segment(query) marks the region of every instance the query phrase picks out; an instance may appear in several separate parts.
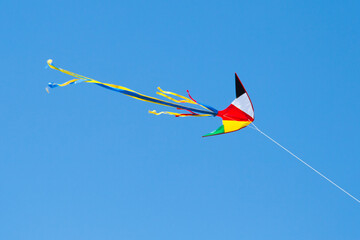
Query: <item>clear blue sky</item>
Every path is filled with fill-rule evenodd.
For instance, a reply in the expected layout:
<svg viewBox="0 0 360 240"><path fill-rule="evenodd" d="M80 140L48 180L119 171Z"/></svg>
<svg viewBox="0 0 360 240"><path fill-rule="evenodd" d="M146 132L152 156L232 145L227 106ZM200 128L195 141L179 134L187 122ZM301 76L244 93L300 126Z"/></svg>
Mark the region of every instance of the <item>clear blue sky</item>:
<svg viewBox="0 0 360 240"><path fill-rule="evenodd" d="M156 87L184 94L188 88L196 99L220 109L227 107L234 98L234 72L238 73L253 101L257 126L357 197L360 197L359 123L360 61L360 1L186 1L0 1L1 67L0 104L1 108L0 167L0 239L68 240L77 239L181 240L188 239L277 239L360 239L360 205L300 163L284 151L250 128L234 133L205 139L200 137L222 125L219 118L188 119L149 115L148 110L170 110L163 107L141 102L95 86L83 84L54 90L49 95L44 90L48 81L63 82L72 78L45 67L47 58L53 58L56 65L104 82L119 84L149 95L155 95Z"/></svg>

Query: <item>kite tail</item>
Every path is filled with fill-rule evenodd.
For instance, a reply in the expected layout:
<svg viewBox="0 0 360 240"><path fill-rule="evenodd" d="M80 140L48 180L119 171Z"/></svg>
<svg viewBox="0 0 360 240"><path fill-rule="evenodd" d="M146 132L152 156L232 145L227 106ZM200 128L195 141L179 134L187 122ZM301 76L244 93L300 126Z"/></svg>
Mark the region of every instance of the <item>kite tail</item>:
<svg viewBox="0 0 360 240"><path fill-rule="evenodd" d="M136 93L136 92L132 90L125 87L112 84L103 83L88 77L83 76L69 71L61 68L56 67L53 65L52 64L53 60L52 59L48 59L47 62L48 66L53 69L69 75L77 78L66 82L62 84L53 83L53 82L48 83L48 88L62 87L66 86L70 84L75 84L84 82L88 83L92 83L104 85L104 86L116 88L122 90L130 91Z"/></svg>
<svg viewBox="0 0 360 240"><path fill-rule="evenodd" d="M172 115L176 117L206 117L211 116L213 115L207 114L198 114L194 113L188 114L184 114L172 112L166 111L157 112L156 110L153 110L148 112L155 115L167 114L168 115Z"/></svg>
<svg viewBox="0 0 360 240"><path fill-rule="evenodd" d="M160 95L174 102L179 103L183 103L192 104L203 108L210 111L218 113L216 112L218 111L213 108L203 104L201 104L194 100L190 95L188 89L187 91L189 95L190 98L188 98L179 94L168 91L164 91L159 86L158 89L161 92L156 92L156 94ZM177 117L185 117L192 116L199 117L203 117L212 116L208 114L198 114L193 112L193 111L187 109L183 109L186 110L191 113L189 114L183 114L168 112L162 112L158 113L157 114L155 110L148 112L156 115L165 114L174 115ZM181 100L178 100L173 98L167 95L172 95L181 98ZM177 109L181 110L181 107Z"/></svg>
<svg viewBox="0 0 360 240"><path fill-rule="evenodd" d="M61 68L56 67L51 63L53 62L50 58L47 62L48 66L53 69L69 75L76 78L61 84L50 82L46 90L48 93L50 88L63 87L68 85L81 83L83 82L88 83L92 83L110 90L115 91L136 99L143 101L150 102L155 104L167 106L172 107L190 112L190 114L185 114L168 112L164 112L156 113L156 111L148 111L151 113L157 115L164 114L173 115L177 117L181 117L194 116L199 117L216 116L218 112L217 110L211 107L197 102L192 98L188 98L178 94L167 91L163 91L159 86L157 94L162 96L172 101L172 102L165 101L163 100L145 95L125 87L113 84L104 83L69 71ZM185 103L194 105L203 109L194 108L178 104L179 103ZM168 95L172 95L180 98L180 100L174 99Z"/></svg>

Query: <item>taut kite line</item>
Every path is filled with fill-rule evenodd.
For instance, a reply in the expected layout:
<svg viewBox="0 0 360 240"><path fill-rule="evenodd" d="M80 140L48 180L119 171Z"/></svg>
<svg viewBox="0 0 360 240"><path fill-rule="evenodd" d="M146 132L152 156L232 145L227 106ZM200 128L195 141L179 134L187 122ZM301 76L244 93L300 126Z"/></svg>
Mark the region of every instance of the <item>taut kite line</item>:
<svg viewBox="0 0 360 240"><path fill-rule="evenodd" d="M245 89L236 73L235 74L236 98L226 109L219 111L212 107L198 102L192 98L188 90L189 98L169 91L163 91L159 86L157 94L162 96L173 102L167 101L142 94L135 91L119 85L104 83L54 66L50 58L47 62L49 67L74 77L76 78L62 84L58 84L50 82L48 85L47 92L49 92L48 88L63 87L72 84L76 84L84 82L88 83L92 83L97 85L123 94L136 99L149 102L156 104L167 106L187 111L189 113L180 113L164 111L160 112L156 112L155 110L148 112L156 115L165 114L172 115L176 117L203 117L216 116L221 117L223 121L223 125L216 130L203 136L205 137L228 133L237 131L251 124L254 128L254 129L291 155L303 164L312 170L334 186L359 203L360 201L348 192L321 173L297 156L266 134L253 124L254 118L254 109L248 94ZM182 105L181 103L191 104L197 106L197 108ZM169 95L175 96L179 98L178 100L171 97Z"/></svg>

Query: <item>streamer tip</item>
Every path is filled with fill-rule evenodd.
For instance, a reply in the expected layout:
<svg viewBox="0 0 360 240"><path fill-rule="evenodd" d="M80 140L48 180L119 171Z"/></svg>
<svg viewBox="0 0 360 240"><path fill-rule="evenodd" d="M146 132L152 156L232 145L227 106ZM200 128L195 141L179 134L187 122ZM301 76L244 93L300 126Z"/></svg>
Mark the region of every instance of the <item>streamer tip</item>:
<svg viewBox="0 0 360 240"><path fill-rule="evenodd" d="M148 113L156 115L160 115L155 111L157 110L149 110Z"/></svg>
<svg viewBox="0 0 360 240"><path fill-rule="evenodd" d="M47 89L52 88L54 88L58 86L58 84L50 82L49 81Z"/></svg>
<svg viewBox="0 0 360 240"><path fill-rule="evenodd" d="M51 65L53 61L52 59L48 59L47 62L47 64Z"/></svg>

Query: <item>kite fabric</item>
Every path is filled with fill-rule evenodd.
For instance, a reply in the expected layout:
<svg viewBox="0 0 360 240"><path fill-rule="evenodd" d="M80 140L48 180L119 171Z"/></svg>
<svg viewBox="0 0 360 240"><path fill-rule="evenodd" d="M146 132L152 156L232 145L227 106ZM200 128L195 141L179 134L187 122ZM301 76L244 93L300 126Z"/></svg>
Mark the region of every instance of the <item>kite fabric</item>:
<svg viewBox="0 0 360 240"><path fill-rule="evenodd" d="M203 136L204 137L228 133L237 131L251 124L254 120L254 111L252 103L236 72L235 75L236 99L226 109L219 111L212 107L201 103L193 99L187 90L189 98L169 91L163 91L159 86L157 94L172 101L172 102L145 95L125 87L113 84L104 83L54 66L50 58L47 62L49 67L76 78L61 84L59 84L50 82L46 89L49 93L49 88L62 87L73 84L83 83L82 82L94 84L123 94L139 100L175 108L179 110L184 110L188 113L180 113L164 111L160 112L153 110L148 112L155 115L167 114L177 117L205 117L216 116L221 117L223 121L223 125L216 130ZM183 103L196 106L194 107L184 106ZM170 96L173 96L180 98L178 100Z"/></svg>

